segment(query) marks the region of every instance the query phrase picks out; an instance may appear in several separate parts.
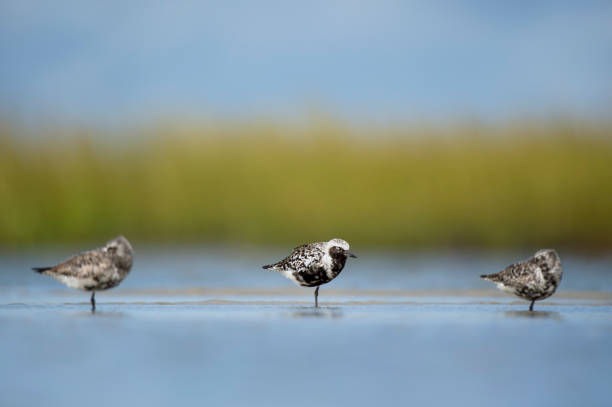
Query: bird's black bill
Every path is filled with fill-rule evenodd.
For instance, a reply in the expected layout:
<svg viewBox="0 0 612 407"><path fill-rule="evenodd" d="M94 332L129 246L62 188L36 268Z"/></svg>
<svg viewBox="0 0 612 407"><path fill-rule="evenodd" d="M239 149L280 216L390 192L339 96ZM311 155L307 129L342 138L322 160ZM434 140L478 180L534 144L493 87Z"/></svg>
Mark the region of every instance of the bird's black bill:
<svg viewBox="0 0 612 407"><path fill-rule="evenodd" d="M357 258L357 256L351 252L349 251L345 251L345 254L350 257L355 258Z"/></svg>

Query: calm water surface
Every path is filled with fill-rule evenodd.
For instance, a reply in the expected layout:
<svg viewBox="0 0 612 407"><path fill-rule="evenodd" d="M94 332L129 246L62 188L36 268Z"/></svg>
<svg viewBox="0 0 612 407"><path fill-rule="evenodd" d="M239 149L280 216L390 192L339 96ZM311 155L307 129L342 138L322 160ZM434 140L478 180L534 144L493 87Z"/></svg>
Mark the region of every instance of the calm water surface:
<svg viewBox="0 0 612 407"><path fill-rule="evenodd" d="M475 253L412 254L362 253L335 281L320 290L321 309L312 309L312 290L296 288L281 276L258 268L284 254L283 250L266 252L222 248L213 250L139 249L133 271L119 288L98 294L98 312L88 312L88 294L69 290L50 278L27 271L30 266L52 263L68 256L65 250L0 254L0 406L60 405L64 406L141 405L291 405L295 406L380 405L536 405L543 406L608 405L612 380L612 259L563 256L565 276L557 296L536 305L536 313L526 313L527 303L490 290L491 286L477 278L478 274L495 271L528 253L479 254Z"/></svg>

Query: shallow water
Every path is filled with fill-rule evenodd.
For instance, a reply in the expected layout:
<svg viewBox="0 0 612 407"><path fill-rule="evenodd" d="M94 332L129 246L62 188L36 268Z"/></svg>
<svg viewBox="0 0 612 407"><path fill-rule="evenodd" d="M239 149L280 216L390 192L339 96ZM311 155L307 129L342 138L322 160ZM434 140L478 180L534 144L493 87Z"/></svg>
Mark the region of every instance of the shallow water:
<svg viewBox="0 0 612 407"><path fill-rule="evenodd" d="M612 380L612 290L610 258L564 257L565 277L557 295L536 305L536 312L528 313L526 302L501 294L476 276L496 270L516 258L516 254L395 254L365 253L320 292L321 309L312 309L312 290L294 287L280 276L257 267L283 254L226 249L209 250L142 250L131 274L119 288L97 294L98 308L95 314L89 313L88 294L70 290L51 279L28 271L28 267L67 257L57 252L6 254L0 256L0 327L1 331L0 398L1 406L44 405L281 405L311 406L392 404L443 405L609 405L609 384Z"/></svg>

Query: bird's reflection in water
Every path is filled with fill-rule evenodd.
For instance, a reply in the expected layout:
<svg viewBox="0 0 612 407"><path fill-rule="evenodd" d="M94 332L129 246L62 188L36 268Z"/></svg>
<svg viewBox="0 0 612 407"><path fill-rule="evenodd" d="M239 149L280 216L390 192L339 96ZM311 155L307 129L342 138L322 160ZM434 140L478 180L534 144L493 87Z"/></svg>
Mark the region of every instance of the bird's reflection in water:
<svg viewBox="0 0 612 407"><path fill-rule="evenodd" d="M121 318L125 316L124 312L115 310L111 310L97 309L95 311L88 309L77 310L71 309L66 309L66 314L67 314L73 317L82 318L90 318L94 317L101 318Z"/></svg>
<svg viewBox="0 0 612 407"><path fill-rule="evenodd" d="M289 314L292 318L341 318L342 316L341 308L337 307L297 307L297 310Z"/></svg>
<svg viewBox="0 0 612 407"><path fill-rule="evenodd" d="M508 317L521 318L535 318L548 319L561 320L562 316L558 312L548 311L536 311L523 310L519 311L505 311L504 315Z"/></svg>

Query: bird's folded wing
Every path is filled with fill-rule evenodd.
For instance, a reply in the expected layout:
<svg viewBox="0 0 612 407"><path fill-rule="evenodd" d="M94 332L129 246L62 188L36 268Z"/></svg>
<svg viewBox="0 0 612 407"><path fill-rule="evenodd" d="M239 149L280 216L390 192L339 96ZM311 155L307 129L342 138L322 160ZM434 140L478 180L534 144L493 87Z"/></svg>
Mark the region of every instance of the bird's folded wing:
<svg viewBox="0 0 612 407"><path fill-rule="evenodd" d="M52 272L59 275L72 276L82 278L86 278L95 274L98 270L107 268L112 265L110 258L99 249L91 251L84 252L74 256L66 261L52 268Z"/></svg>
<svg viewBox="0 0 612 407"><path fill-rule="evenodd" d="M294 263L300 271L304 271L311 268L315 265L319 264L324 254L322 250L316 245L312 244L303 246L299 251L294 252Z"/></svg>
<svg viewBox="0 0 612 407"><path fill-rule="evenodd" d="M501 280L508 286L516 286L523 285L529 282L535 278L535 273L538 266L534 263L530 261L525 261L516 263L509 266L500 273Z"/></svg>

